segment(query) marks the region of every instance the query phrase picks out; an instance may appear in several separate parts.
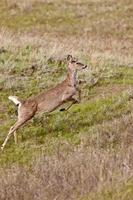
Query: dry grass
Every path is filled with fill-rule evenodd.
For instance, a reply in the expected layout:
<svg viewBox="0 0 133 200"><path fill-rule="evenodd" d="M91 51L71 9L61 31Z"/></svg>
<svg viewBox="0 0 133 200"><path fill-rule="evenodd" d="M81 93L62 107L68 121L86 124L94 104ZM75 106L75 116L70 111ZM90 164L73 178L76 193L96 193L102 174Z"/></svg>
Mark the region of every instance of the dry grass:
<svg viewBox="0 0 133 200"><path fill-rule="evenodd" d="M45 156L41 157L34 161L33 166L29 169L24 168L20 166L14 166L9 169L5 169L1 170L0 189L0 200L10 199L19 200L17 199L28 200L54 200L52 199L65 200L80 199L80 198L88 195L90 197L95 193L101 192L105 190L107 194L115 190L114 199L121 199L121 195L118 190L128 183L128 181L132 180L133 172L133 165L132 158L133 150L132 146L128 147L122 147L118 153L112 149L105 150L94 147L89 147L85 148L81 145L76 147L73 147L67 144L63 146L60 142L58 145L57 153L53 156ZM132 198L133 193L130 190L127 196L126 191L123 193L123 200L127 200L128 195ZM71 149L69 153L65 153L62 147L67 149ZM110 194L110 199L112 199ZM113 192L112 195L113 198Z"/></svg>
<svg viewBox="0 0 133 200"><path fill-rule="evenodd" d="M45 33L42 36L38 34L34 33L19 33L15 34L7 28L2 28L0 31L0 48L4 48L6 50L15 51L20 48L24 48L29 47L35 49L31 51L29 59L32 60L32 58L37 56L37 52L39 52L40 60L47 58L47 60L52 57L58 59L62 59L69 53L81 59L85 58L85 60L89 62L93 67L98 66L99 68L99 65L104 66L106 62L112 65L117 67L122 66L133 67L133 60L132 56L133 50L131 40L126 39L114 39L113 37L105 38L101 38L97 36L93 37L83 36L85 37L76 36L78 37L71 36L60 38L62 37L54 37L52 35Z"/></svg>
<svg viewBox="0 0 133 200"><path fill-rule="evenodd" d="M19 9L20 12L25 12L29 11L28 12L32 10L33 7L37 2L38 4L43 3L49 3L53 1L47 0L38 0L40 1L32 0L27 0L29 1L23 0L6 0L6 5L8 8L9 9Z"/></svg>

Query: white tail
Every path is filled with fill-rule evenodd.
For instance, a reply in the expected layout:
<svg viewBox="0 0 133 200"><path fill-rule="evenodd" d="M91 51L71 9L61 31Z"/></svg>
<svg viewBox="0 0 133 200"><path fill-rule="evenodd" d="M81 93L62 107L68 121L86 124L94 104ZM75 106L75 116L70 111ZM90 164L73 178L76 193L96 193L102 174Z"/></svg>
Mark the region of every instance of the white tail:
<svg viewBox="0 0 133 200"><path fill-rule="evenodd" d="M14 104L18 106L21 105L20 99L19 101L17 96L9 96L8 99L14 102Z"/></svg>

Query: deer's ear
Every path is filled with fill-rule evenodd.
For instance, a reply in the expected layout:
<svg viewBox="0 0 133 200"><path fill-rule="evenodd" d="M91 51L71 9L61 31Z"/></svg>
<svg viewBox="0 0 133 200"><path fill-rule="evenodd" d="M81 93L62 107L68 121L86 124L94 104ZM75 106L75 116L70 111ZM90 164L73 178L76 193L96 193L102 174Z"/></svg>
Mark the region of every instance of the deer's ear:
<svg viewBox="0 0 133 200"><path fill-rule="evenodd" d="M67 57L67 61L70 62L74 59L73 58L72 55L68 55Z"/></svg>

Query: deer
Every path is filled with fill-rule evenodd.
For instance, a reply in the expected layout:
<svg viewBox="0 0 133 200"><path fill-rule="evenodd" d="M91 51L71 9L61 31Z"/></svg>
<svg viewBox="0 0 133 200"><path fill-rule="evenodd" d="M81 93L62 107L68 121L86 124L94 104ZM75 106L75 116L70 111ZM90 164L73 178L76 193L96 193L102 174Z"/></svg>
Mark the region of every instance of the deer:
<svg viewBox="0 0 133 200"><path fill-rule="evenodd" d="M14 135L14 140L16 145L17 143L17 135L16 131L23 125L32 118L33 118L36 113L41 112L46 113L50 113L55 110L62 105L67 102L71 102L71 103L67 108L63 108L59 110L61 111L65 111L69 109L73 104L80 103L81 99L81 92L79 88L78 89L77 72L79 71L86 68L88 66L78 61L71 55L68 55L67 58L67 75L64 81L63 81L47 91L45 91L35 96L27 98L29 99L24 100L16 96L11 96L7 97L18 107L18 118L16 123L10 128L8 133L1 147L2 151L5 147L11 135Z"/></svg>

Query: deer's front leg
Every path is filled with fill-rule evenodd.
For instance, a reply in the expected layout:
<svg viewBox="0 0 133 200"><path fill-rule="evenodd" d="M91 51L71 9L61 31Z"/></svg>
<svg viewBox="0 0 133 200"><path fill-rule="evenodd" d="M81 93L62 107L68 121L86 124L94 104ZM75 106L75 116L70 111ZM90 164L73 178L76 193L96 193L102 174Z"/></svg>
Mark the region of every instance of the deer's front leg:
<svg viewBox="0 0 133 200"><path fill-rule="evenodd" d="M69 108L70 110L70 108L73 104L80 103L81 99L81 90L77 89L76 94L72 96L70 100L71 102L71 103L68 107L60 109L60 111L67 111Z"/></svg>
<svg viewBox="0 0 133 200"><path fill-rule="evenodd" d="M76 93L76 94L72 96L71 100L72 98L72 104L65 109L67 110L74 104L79 104L81 101L81 91L78 87Z"/></svg>
<svg viewBox="0 0 133 200"><path fill-rule="evenodd" d="M75 103L73 104L77 103L80 103L81 101L81 90L79 89L77 89L76 94L72 96L72 101Z"/></svg>

